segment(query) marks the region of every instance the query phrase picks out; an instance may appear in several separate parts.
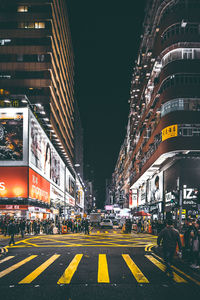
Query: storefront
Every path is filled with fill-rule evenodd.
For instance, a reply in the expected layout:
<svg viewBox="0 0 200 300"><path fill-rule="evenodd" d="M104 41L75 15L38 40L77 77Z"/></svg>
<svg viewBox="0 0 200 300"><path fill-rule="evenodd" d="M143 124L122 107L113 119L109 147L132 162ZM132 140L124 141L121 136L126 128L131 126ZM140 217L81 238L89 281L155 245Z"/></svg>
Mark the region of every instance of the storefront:
<svg viewBox="0 0 200 300"><path fill-rule="evenodd" d="M185 158L177 161L164 172L164 176L165 180L164 182L165 194L165 203L164 207L165 215L171 214L175 219L179 214L180 196L182 201L182 219L188 218L186 217L191 216L198 216L199 212L197 203L195 201L194 190L200 188L199 177L200 161L193 159L189 158ZM176 193L179 188L178 201L173 194L175 191Z"/></svg>
<svg viewBox="0 0 200 300"><path fill-rule="evenodd" d="M71 174L33 114L28 108L8 108L0 110L0 216L4 214L31 219L41 219L52 218L55 220L59 217L62 210L62 215L66 215L67 208L75 207L75 182L74 175ZM78 189L77 200L81 210L84 206L84 192L79 182L80 188Z"/></svg>

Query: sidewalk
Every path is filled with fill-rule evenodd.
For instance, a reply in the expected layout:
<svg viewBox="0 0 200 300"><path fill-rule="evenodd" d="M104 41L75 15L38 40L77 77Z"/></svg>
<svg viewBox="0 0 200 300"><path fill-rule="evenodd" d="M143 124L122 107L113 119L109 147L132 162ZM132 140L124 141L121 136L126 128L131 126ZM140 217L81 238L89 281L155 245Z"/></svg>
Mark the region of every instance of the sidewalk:
<svg viewBox="0 0 200 300"><path fill-rule="evenodd" d="M178 256L175 256L174 261L174 266L183 271L187 274L192 274L193 277L197 279L196 280L200 281L200 269L192 269L190 266L191 262L188 261L182 258L181 260ZM152 247L152 251L157 255L162 258L163 258L162 247Z"/></svg>

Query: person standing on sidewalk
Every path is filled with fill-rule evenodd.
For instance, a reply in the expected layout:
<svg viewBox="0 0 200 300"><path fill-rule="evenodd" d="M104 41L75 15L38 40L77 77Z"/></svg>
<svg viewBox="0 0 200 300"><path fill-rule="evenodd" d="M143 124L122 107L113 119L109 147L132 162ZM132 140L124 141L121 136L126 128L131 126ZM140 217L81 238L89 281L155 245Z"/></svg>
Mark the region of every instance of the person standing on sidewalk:
<svg viewBox="0 0 200 300"><path fill-rule="evenodd" d="M190 233L191 243L192 264L189 266L194 269L199 269L200 267L200 257L199 259L200 253L200 221L196 221L194 224L194 226Z"/></svg>
<svg viewBox="0 0 200 300"><path fill-rule="evenodd" d="M172 225L173 223L171 219L170 218L167 222L166 227L159 233L157 241L159 247L162 241L163 253L166 268L165 272L168 276L168 273L170 277L173 278L173 271L171 266L173 262L173 258L175 254L177 243L178 243L180 253L182 250L182 246L179 233Z"/></svg>
<svg viewBox="0 0 200 300"><path fill-rule="evenodd" d="M16 232L16 227L14 222L11 218L9 225L8 226L8 233L10 236L11 237L9 243L9 247L11 244L15 244L14 237L14 236Z"/></svg>
<svg viewBox="0 0 200 300"><path fill-rule="evenodd" d="M19 226L22 239L23 237L24 239L25 227L25 221L23 220L21 220Z"/></svg>
<svg viewBox="0 0 200 300"><path fill-rule="evenodd" d="M89 234L89 223L87 219L85 219L84 226L84 228L85 234Z"/></svg>

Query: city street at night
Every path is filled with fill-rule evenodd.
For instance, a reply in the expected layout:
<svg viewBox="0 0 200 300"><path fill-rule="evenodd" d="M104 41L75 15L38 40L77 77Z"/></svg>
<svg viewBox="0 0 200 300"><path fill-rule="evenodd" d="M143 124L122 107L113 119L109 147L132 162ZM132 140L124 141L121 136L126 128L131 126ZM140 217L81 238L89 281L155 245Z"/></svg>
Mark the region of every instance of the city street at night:
<svg viewBox="0 0 200 300"><path fill-rule="evenodd" d="M64 299L66 300L85 299L186 299L189 297L197 297L200 293L200 273L197 271L193 272L188 267L177 260L174 267L174 278L173 280L164 274L164 267L162 258L152 251L152 247L156 245L156 237L146 234L122 234L120 230L114 230L92 229L90 235L85 235L82 233L62 235L51 235L27 236L23 239L19 239L14 246L8 247L6 255L1 257L0 264L0 286L2 299Z"/></svg>
<svg viewBox="0 0 200 300"><path fill-rule="evenodd" d="M200 300L200 63L200 0L99 0L0 0L0 300Z"/></svg>

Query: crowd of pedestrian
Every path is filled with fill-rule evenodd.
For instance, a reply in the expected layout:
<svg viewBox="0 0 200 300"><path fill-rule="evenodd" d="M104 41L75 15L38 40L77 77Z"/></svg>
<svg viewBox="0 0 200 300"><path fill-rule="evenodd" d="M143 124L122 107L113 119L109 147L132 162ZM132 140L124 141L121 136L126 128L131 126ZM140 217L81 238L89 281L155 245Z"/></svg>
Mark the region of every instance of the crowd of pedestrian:
<svg viewBox="0 0 200 300"><path fill-rule="evenodd" d="M17 235L21 235L22 239L23 238L25 234L36 235L41 233L46 234L53 234L53 229L55 225L54 221L49 219L50 220L32 220L18 219L14 219L7 217L0 219L0 228L1 234L5 235L3 236L9 235L8 228L9 230L9 225L12 219L15 229L15 234Z"/></svg>
<svg viewBox="0 0 200 300"><path fill-rule="evenodd" d="M196 269L200 269L200 220L195 218L191 218L185 219L183 224L179 228L179 232L177 229L177 223L171 220L166 220L162 221L157 219L153 220L142 218L135 220L135 222L137 225L136 230L137 228L137 233L151 233L158 236L158 244L159 246L162 240L163 244L163 248L164 252L163 255L165 259L167 267L167 271L171 274L171 270L169 267L170 263L169 263L172 259L173 254L176 250L176 246L173 245L179 244L179 250L182 250L183 259L189 263L191 268ZM166 244L168 244L169 251L166 251ZM180 233L182 237L182 242L180 245ZM176 239L176 243L172 242ZM177 238L177 231L178 235L179 238ZM164 241L163 238L163 233L164 235ZM148 229L151 227L151 230Z"/></svg>
<svg viewBox="0 0 200 300"><path fill-rule="evenodd" d="M82 233L89 234L89 221L86 219L71 219L60 221L55 222L53 219L37 220L14 219L7 216L0 218L0 233L5 236L11 236L10 243L14 244L14 235L20 235L23 239L26 233L27 235L50 234L62 234L62 226L67 227L67 232L76 233Z"/></svg>

